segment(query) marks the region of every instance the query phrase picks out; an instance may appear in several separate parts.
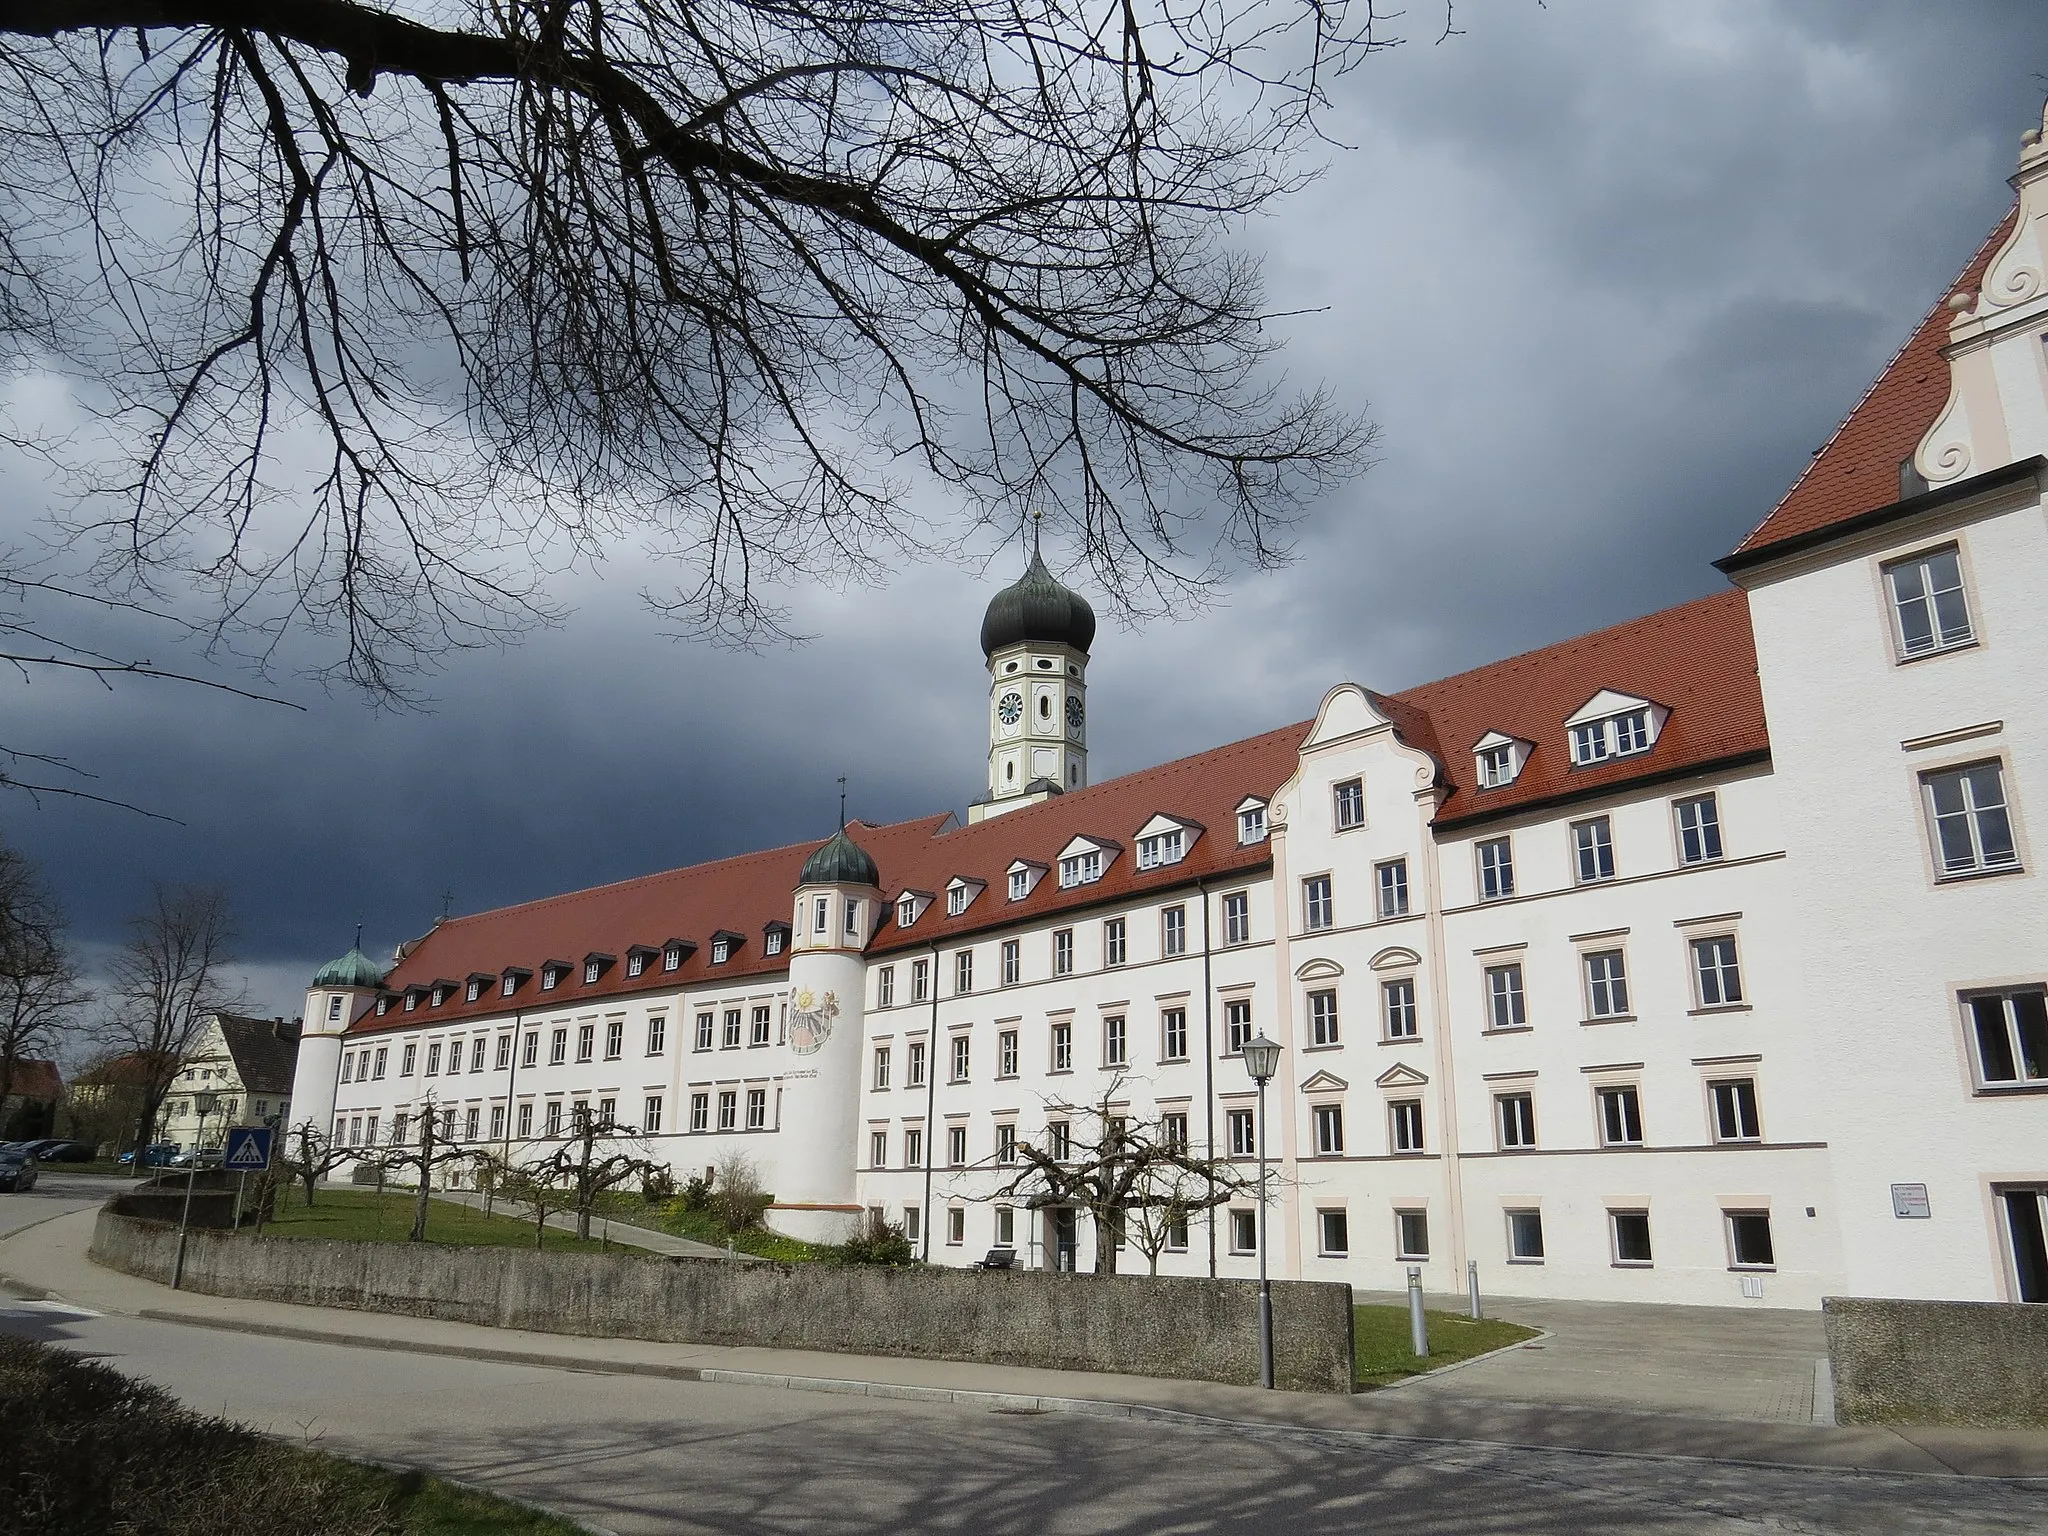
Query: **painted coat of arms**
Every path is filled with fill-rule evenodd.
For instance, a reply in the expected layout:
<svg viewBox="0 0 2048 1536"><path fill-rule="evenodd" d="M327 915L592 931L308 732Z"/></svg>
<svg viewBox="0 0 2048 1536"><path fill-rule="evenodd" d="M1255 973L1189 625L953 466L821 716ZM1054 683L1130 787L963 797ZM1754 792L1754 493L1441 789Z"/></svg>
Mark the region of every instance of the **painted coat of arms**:
<svg viewBox="0 0 2048 1536"><path fill-rule="evenodd" d="M798 993L791 1011L787 1038L794 1053L801 1056L815 1055L830 1038L839 1007L835 993L827 991L820 999L807 988Z"/></svg>

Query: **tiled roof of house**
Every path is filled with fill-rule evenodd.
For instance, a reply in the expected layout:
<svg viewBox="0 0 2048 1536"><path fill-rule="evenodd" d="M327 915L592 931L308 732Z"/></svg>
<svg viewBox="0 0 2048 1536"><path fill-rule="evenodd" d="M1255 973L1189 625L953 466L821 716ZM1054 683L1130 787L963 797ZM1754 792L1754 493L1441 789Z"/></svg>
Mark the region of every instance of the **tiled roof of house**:
<svg viewBox="0 0 2048 1536"><path fill-rule="evenodd" d="M62 1083L57 1064L50 1060L21 1058L12 1061L12 1074L9 1094L37 1102L47 1103L56 1101L62 1094Z"/></svg>
<svg viewBox="0 0 2048 1536"><path fill-rule="evenodd" d="M299 1042L298 1026L279 1019L250 1018L224 1013L215 1015L244 1091L257 1094L288 1095L292 1089Z"/></svg>
<svg viewBox="0 0 2048 1536"><path fill-rule="evenodd" d="M1727 591L1374 701L1406 743L1437 757L1446 794L1438 825L1453 827L1559 800L1767 755L1768 744L1745 595ZM880 826L850 823L846 834L877 863L886 896L913 889L938 895L908 930L896 926L893 900L869 948L899 954L1133 895L1249 875L1271 861L1266 843L1238 844L1236 808L1247 796L1269 797L1294 771L1311 722L1301 722L961 827L944 814ZM517 1008L565 1009L715 979L743 990L750 977L784 973L788 957L762 953L768 925L787 924L801 869L822 840L754 853L442 922L410 951L385 982L392 993L447 983L444 1005L362 1015L357 1031L457 1022ZM1671 711L1651 751L1582 769L1570 764L1565 721L1603 688L1646 699ZM1480 790L1471 746L1494 730L1534 743L1522 774L1509 786ZM1139 872L1136 832L1161 812L1202 828L1180 863ZM593 985L581 981L586 955L624 957L634 945L656 949L675 937L695 942L679 971L666 972L654 958L638 979L615 957ZM1116 844L1099 881L1063 889L1058 882L1058 856L1078 834ZM499 977L508 966L531 971L510 1001L488 986L474 1005L462 1001L470 976ZM1048 868L1027 898L1008 900L1008 867L1022 859ZM963 914L949 918L942 893L959 876L983 885ZM723 930L744 939L725 965L712 964L710 938ZM568 966L556 990L542 992L537 973L550 960Z"/></svg>
<svg viewBox="0 0 2048 1536"><path fill-rule="evenodd" d="M1946 299L1955 292L1976 293L1990 261L2011 230L2017 209L2007 214L1912 333L1907 342L1765 520L1734 550L1731 561L1858 517L1901 500L1900 466L1914 451L1945 405L1950 389L1949 367L1940 354L1950 327Z"/></svg>

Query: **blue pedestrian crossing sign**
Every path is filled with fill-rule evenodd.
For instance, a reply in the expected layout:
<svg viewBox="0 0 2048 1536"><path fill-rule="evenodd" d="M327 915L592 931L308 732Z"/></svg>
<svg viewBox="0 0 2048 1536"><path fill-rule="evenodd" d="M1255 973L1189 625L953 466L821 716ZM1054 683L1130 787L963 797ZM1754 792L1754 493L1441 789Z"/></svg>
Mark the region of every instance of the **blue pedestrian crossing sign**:
<svg viewBox="0 0 2048 1536"><path fill-rule="evenodd" d="M271 1127L238 1127L229 1129L226 1135L222 1167L227 1171L242 1172L264 1172L270 1167L274 1132Z"/></svg>

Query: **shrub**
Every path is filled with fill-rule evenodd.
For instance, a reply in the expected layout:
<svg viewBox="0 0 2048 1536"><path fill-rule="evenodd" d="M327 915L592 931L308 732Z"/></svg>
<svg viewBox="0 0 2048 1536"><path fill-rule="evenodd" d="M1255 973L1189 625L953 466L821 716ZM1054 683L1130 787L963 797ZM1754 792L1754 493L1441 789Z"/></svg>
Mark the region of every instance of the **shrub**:
<svg viewBox="0 0 2048 1536"><path fill-rule="evenodd" d="M712 1177L708 1173L703 1176L692 1176L685 1183L677 1200L682 1211L692 1213L708 1211L712 1184Z"/></svg>
<svg viewBox="0 0 2048 1536"><path fill-rule="evenodd" d="M856 1265L906 1266L915 1261L915 1248L902 1227L870 1213L838 1250L839 1262Z"/></svg>
<svg viewBox="0 0 2048 1536"><path fill-rule="evenodd" d="M724 1157L715 1167L705 1208L727 1234L737 1234L763 1225L765 1212L774 1197L762 1189L756 1164L743 1155L732 1153Z"/></svg>

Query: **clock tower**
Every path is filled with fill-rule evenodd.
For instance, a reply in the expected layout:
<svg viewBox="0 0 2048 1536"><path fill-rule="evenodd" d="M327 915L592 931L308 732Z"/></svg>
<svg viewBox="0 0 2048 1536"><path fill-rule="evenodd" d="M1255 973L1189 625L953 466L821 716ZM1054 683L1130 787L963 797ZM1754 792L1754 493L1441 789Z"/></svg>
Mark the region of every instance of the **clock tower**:
<svg viewBox="0 0 2048 1536"><path fill-rule="evenodd" d="M971 823L1087 785L1086 670L1097 621L1088 602L1053 578L1039 552L1034 521L1033 554L1024 576L990 600L980 634L990 678L987 797L968 808Z"/></svg>

